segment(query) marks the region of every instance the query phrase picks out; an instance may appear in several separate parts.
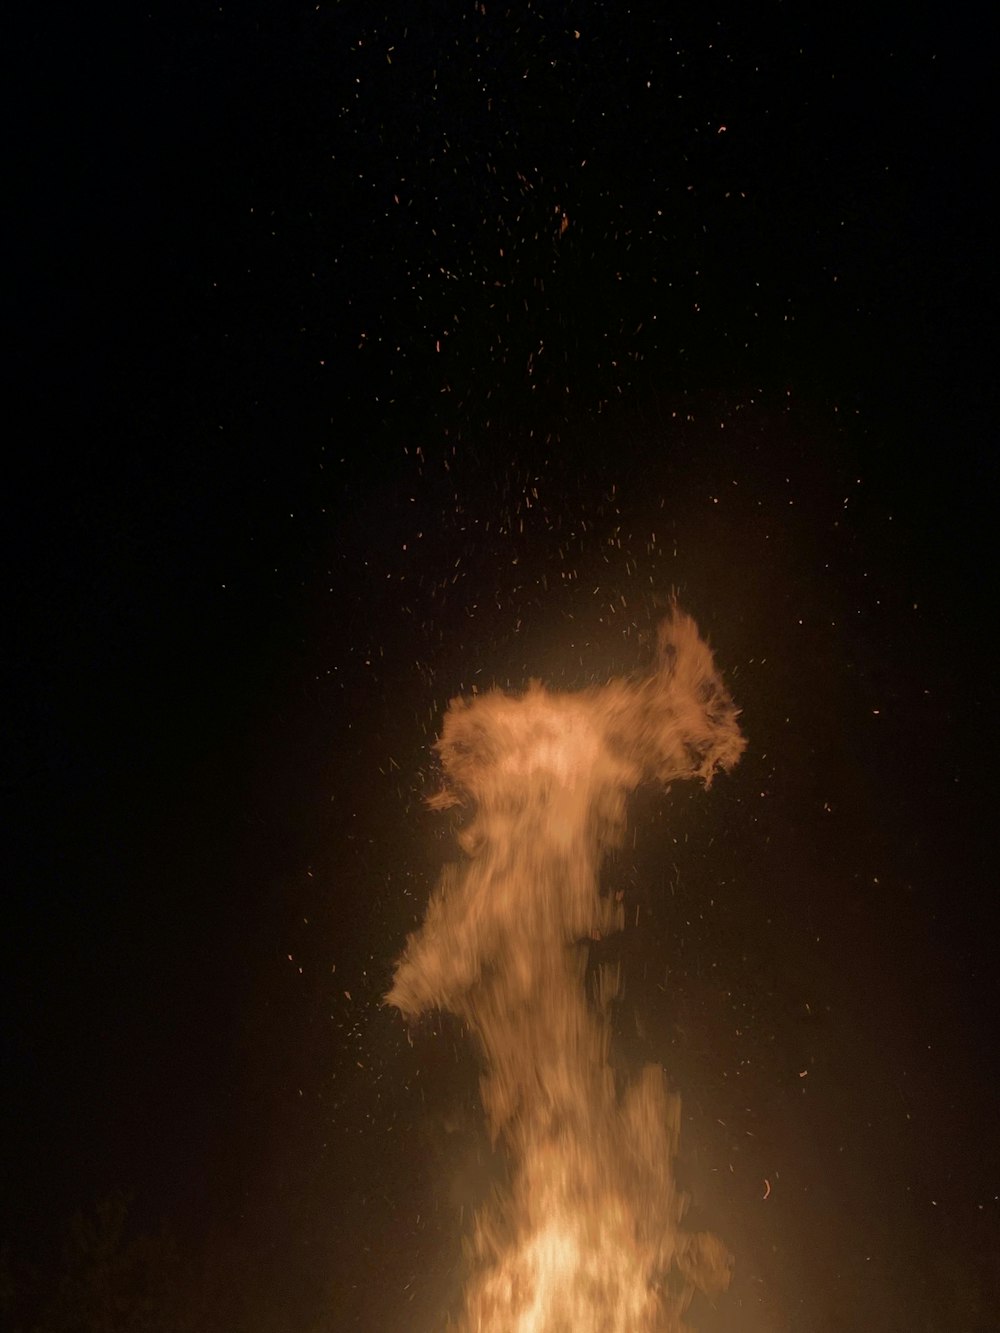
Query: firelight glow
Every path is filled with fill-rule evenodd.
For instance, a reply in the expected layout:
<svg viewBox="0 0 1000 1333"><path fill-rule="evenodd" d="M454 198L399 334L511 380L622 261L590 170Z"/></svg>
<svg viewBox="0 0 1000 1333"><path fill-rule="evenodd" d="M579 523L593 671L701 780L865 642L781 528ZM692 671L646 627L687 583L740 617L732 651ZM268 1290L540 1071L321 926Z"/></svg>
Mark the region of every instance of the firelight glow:
<svg viewBox="0 0 1000 1333"><path fill-rule="evenodd" d="M695 1290L716 1291L728 1285L730 1258L717 1237L683 1230L686 1200L673 1179L681 1110L659 1066L649 1066L620 1094L609 1064L610 1008L619 988L618 968L600 968L590 999L585 986L586 942L623 927L623 907L600 893L599 872L605 852L623 836L627 795L641 783L697 778L708 786L715 772L733 767L745 746L734 705L693 620L676 607L660 628L658 661L652 673L575 693L555 693L535 683L520 697L494 692L451 702L438 745L446 785L431 805L468 804L473 814L459 839L468 859L447 871L397 965L389 1000L409 1020L435 1007L458 1014L478 1042L483 1063L482 1097L492 1136L502 1141L511 1165L508 1195L485 1205L477 1216L459 1333L678 1333Z"/></svg>

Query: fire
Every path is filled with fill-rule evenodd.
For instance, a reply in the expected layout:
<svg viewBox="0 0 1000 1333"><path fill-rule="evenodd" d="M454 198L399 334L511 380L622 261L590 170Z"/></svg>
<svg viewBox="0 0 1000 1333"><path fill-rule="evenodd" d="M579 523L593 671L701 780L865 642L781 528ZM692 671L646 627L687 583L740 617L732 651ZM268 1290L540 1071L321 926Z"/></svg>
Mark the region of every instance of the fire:
<svg viewBox="0 0 1000 1333"><path fill-rule="evenodd" d="M484 1207L476 1221L460 1333L677 1333L695 1290L713 1291L728 1285L729 1257L717 1238L682 1229L686 1201L673 1180L681 1111L659 1067L650 1066L620 1095L609 1065L610 1007L618 991L618 969L602 968L592 997L586 993L586 941L622 927L622 908L598 890L602 856L623 835L626 797L640 782L698 778L708 785L715 770L733 767L745 746L735 709L693 620L676 608L661 628L657 668L649 675L571 694L532 685L521 697L496 692L451 702L438 746L447 785L432 802L438 809L464 801L473 817L459 838L468 860L449 871L430 901L424 923L408 941L387 1000L410 1019L434 1007L460 1015L478 1042L483 1062L482 1099L492 1133L509 1153L512 1183L508 1196Z"/></svg>

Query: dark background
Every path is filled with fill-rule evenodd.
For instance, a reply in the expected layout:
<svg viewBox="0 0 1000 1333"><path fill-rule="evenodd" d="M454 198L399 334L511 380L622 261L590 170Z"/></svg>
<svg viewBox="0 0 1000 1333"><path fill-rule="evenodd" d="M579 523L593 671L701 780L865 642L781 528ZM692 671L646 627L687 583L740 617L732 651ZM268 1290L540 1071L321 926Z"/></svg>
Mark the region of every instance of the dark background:
<svg viewBox="0 0 1000 1333"><path fill-rule="evenodd" d="M681 1174L693 1192L692 1222L720 1233L737 1256L733 1290L691 1315L702 1330L996 1329L1000 1284L993 653L995 267L986 200L995 156L988 34L973 12L946 5L259 3L25 10L13 47L7 266L12 381L5 468L6 623L3 1322L26 1329L439 1330L462 1285L461 1237L497 1170L479 1124L474 1056L445 1018L410 1034L379 1000L453 842L449 819L421 807L436 781L431 745L449 697L477 685L580 685L641 666L672 589L699 621L744 712L748 754L711 792L639 793L629 843L608 867L631 924L606 950L625 963L615 1056L624 1074L658 1059L684 1098Z"/></svg>

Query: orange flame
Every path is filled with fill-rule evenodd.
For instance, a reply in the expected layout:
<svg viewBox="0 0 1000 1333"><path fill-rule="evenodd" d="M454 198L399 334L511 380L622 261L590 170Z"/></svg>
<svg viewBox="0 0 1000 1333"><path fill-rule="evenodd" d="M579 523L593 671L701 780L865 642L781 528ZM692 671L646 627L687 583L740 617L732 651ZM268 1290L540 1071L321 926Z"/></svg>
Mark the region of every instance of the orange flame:
<svg viewBox="0 0 1000 1333"><path fill-rule="evenodd" d="M493 1136L502 1138L512 1163L511 1193L481 1210L472 1240L473 1271L466 1289L460 1333L676 1333L696 1288L708 1291L728 1285L729 1260L721 1241L681 1229L686 1202L672 1178L681 1113L660 1069L651 1065L619 1098L608 1062L609 1008L618 990L618 969L601 969L593 1004L585 996L585 940L622 928L622 907L599 894L600 861L624 830L626 796L641 782L710 777L736 763L745 745L735 709L693 620L676 608L661 628L658 668L650 675L572 694L557 694L535 683L520 697L496 692L451 702L438 746L447 786L431 803L439 808L462 801L474 806L474 818L459 838L469 860L443 877L420 930L409 938L387 1000L409 1018L435 1007L457 1013L475 1034L483 1057L482 1096Z"/></svg>

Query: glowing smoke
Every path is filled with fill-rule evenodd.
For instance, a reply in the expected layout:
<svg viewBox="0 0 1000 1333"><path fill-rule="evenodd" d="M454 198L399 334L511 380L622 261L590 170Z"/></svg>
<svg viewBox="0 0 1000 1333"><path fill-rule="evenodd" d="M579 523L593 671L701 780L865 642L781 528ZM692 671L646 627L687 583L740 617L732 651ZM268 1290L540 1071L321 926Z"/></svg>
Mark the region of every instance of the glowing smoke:
<svg viewBox="0 0 1000 1333"><path fill-rule="evenodd" d="M451 702L438 746L446 783L434 806L467 803L475 813L459 839L469 859L446 873L397 966L389 1001L409 1019L435 1007L459 1015L479 1041L484 1063L482 1095L492 1134L503 1139L513 1169L510 1195L480 1212L472 1245L473 1267L460 1326L464 1333L675 1333L695 1289L716 1290L728 1282L728 1256L715 1237L681 1230L685 1201L672 1180L680 1112L659 1068L652 1065L619 1097L609 1065L609 1007L618 987L617 969L602 969L591 1003L585 987L586 941L622 927L622 908L599 893L599 869L605 850L621 840L627 795L642 782L698 778L708 785L715 770L733 767L745 746L734 707L693 620L676 608L660 630L658 667L649 675L575 693L554 693L535 683L520 697L496 692Z"/></svg>

